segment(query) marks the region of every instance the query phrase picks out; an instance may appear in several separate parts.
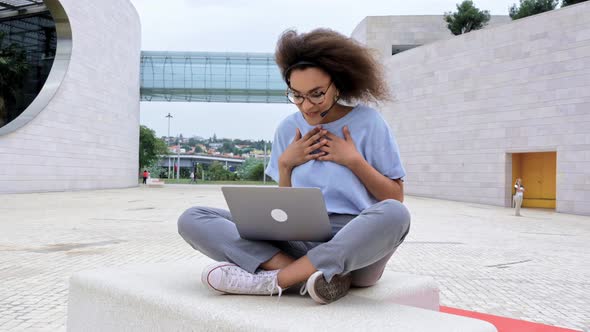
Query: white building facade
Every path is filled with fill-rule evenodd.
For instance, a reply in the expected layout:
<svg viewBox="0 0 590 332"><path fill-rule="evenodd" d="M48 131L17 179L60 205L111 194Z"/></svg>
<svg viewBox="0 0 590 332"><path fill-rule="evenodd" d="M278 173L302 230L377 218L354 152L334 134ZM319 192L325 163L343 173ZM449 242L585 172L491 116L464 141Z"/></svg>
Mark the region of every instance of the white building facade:
<svg viewBox="0 0 590 332"><path fill-rule="evenodd" d="M0 129L0 193L10 193L115 188L137 186L138 168L141 29L139 17L135 9L128 0L85 1L82 5L78 0L46 0L46 4L56 22L57 32L57 50L51 72L39 95L20 116Z"/></svg>
<svg viewBox="0 0 590 332"><path fill-rule="evenodd" d="M407 172L406 185L407 194L510 207L515 177L522 177L528 206L553 208L559 212L590 215L590 1L434 42L383 58L394 100L381 107L384 116L395 132ZM365 23L353 37L370 45L381 45L381 53L391 47L392 36L384 33L381 25L372 26Z"/></svg>
<svg viewBox="0 0 590 332"><path fill-rule="evenodd" d="M367 17L361 21L353 31L352 36L356 39L361 41L367 46L378 51L384 56L390 56L396 53L426 44L441 40L453 38L454 36L448 29L443 16L437 15L406 15L402 16L373 16ZM495 16L495 14L484 28L489 28L512 21L508 16Z"/></svg>

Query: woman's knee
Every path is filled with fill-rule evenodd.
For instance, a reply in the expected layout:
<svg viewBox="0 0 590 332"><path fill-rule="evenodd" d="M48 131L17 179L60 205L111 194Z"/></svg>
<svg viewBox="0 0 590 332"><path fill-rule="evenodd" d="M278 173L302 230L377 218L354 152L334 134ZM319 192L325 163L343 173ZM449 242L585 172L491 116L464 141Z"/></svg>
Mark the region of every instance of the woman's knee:
<svg viewBox="0 0 590 332"><path fill-rule="evenodd" d="M405 236L409 230L411 221L411 217L409 212L407 208L403 204L396 200L392 199L388 199L381 202L382 206L381 207L388 222L388 226L392 227L392 231L399 232Z"/></svg>
<svg viewBox="0 0 590 332"><path fill-rule="evenodd" d="M178 231L180 235L186 234L189 230L193 230L201 224L204 217L208 215L207 208L205 207L195 206L197 207L192 207L186 210L179 218L177 222Z"/></svg>

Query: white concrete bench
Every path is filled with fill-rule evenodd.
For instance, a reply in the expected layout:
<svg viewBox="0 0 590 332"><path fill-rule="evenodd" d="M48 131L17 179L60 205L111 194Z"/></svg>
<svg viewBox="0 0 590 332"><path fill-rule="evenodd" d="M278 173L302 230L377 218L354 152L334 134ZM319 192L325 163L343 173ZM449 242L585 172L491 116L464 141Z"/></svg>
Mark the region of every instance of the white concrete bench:
<svg viewBox="0 0 590 332"><path fill-rule="evenodd" d="M431 278L386 272L380 282L372 287L352 290L346 297L328 305L318 305L307 296L289 293L281 297L228 295L215 294L201 284L200 275L203 267L211 263L209 259L182 263L152 264L133 267L101 269L76 273L70 280L67 326L68 331L166 331L291 330L295 331L312 330L342 331L355 330L385 330L409 332L414 331L448 331L491 332L497 330L491 324L478 320L446 314L422 308L438 309L438 289ZM397 303L417 305L423 308L402 305Z"/></svg>
<svg viewBox="0 0 590 332"><path fill-rule="evenodd" d="M148 178L146 181L147 186L150 187L163 187L165 183L164 180L163 180L156 178Z"/></svg>

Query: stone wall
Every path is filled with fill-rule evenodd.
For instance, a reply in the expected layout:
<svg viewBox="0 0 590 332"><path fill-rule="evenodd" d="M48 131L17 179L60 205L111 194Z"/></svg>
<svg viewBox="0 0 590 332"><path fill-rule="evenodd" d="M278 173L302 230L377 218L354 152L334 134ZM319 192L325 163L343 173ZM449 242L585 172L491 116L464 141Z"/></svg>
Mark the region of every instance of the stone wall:
<svg viewBox="0 0 590 332"><path fill-rule="evenodd" d="M522 19L506 24L439 41L398 54L384 60L388 70L388 78L395 100L382 106L384 115L396 134L407 172L406 187L408 194L471 202L509 206L511 195L511 153L557 151L557 211L577 214L590 215L590 1Z"/></svg>
<svg viewBox="0 0 590 332"><path fill-rule="evenodd" d="M452 38L453 34L449 31L443 15L408 15L406 16L371 16L364 19L359 24L352 33L352 37L360 41L369 47L375 49L384 56L392 56L392 45L423 45L440 40ZM512 20L507 16L492 16L489 23L484 29L510 22Z"/></svg>
<svg viewBox="0 0 590 332"><path fill-rule="evenodd" d="M136 186L138 181L139 91L141 36L141 27L137 12L129 1L111 0L92 1L60 0L70 22L72 33L72 54L64 79L54 96L38 115L21 128L0 136L0 193L35 192L127 187Z"/></svg>

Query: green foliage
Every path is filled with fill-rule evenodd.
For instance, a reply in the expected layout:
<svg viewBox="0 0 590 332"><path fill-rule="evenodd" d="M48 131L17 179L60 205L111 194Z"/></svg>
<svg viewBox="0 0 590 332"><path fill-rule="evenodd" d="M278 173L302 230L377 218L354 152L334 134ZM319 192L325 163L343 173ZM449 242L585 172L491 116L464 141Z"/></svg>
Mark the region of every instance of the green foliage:
<svg viewBox="0 0 590 332"><path fill-rule="evenodd" d="M264 165L261 163L259 163L253 168L248 179L249 180L259 180L263 179L264 175Z"/></svg>
<svg viewBox="0 0 590 332"><path fill-rule="evenodd" d="M228 170L225 169L224 165L218 162L219 161L215 161L210 165L209 166L207 174L207 179L213 181L220 181L235 180L237 179L237 175Z"/></svg>
<svg viewBox="0 0 590 332"><path fill-rule="evenodd" d="M8 105L15 101L19 96L23 94L22 90L29 70L29 66L26 55L26 51L18 45L14 43L4 47L0 47L0 128L9 121ZM0 46L2 45L6 34L0 30Z"/></svg>
<svg viewBox="0 0 590 332"><path fill-rule="evenodd" d="M223 146L217 150L222 153L233 153L233 155L237 156L242 155L243 151L235 146L236 142L228 139L223 139Z"/></svg>
<svg viewBox="0 0 590 332"><path fill-rule="evenodd" d="M155 131L147 127L142 125L140 126L139 149L139 168L146 168L150 167L155 164L158 160L160 155L168 155L168 150L166 144L164 141L156 137Z"/></svg>
<svg viewBox="0 0 590 332"><path fill-rule="evenodd" d="M264 150L265 142L269 153L272 143L271 141L260 140L256 141L244 139L237 139L217 138L215 134L213 137L206 139L193 137L188 140L188 146L192 147L196 147L195 153L204 153L203 149L197 146L200 144L204 145L205 147L209 148L210 143L222 143L223 145L217 150L222 153L232 153L237 156L249 153L253 150ZM242 146L242 148L238 148L237 145ZM184 143L182 148L186 148ZM176 141L174 141L175 145Z"/></svg>
<svg viewBox="0 0 590 332"><path fill-rule="evenodd" d="M520 0L520 5L513 4L509 10L509 16L514 20L541 13L553 10L558 6L559 0Z"/></svg>
<svg viewBox="0 0 590 332"><path fill-rule="evenodd" d="M164 174L166 173L162 174L163 169L155 164L154 164L149 167L145 167L141 169L140 170L140 174L142 173L145 168L150 174L150 177L153 178L164 178L166 177L161 175L166 175Z"/></svg>
<svg viewBox="0 0 590 332"><path fill-rule="evenodd" d="M180 178L186 178L190 179L190 174L193 170L193 169L185 167L181 167L180 170Z"/></svg>
<svg viewBox="0 0 590 332"><path fill-rule="evenodd" d="M587 1L588 0L563 0L562 3L561 7L563 7L579 3Z"/></svg>
<svg viewBox="0 0 590 332"><path fill-rule="evenodd" d="M224 153L230 153L234 151L234 147L231 141L224 141L223 144L223 146L219 148L219 152Z"/></svg>
<svg viewBox="0 0 590 332"><path fill-rule="evenodd" d="M243 180L252 180L254 181L259 180L263 180L264 171L264 167L263 160L258 159L254 158L248 158L240 167L238 170L238 177Z"/></svg>
<svg viewBox="0 0 590 332"><path fill-rule="evenodd" d="M275 186L278 184L271 180L267 180L266 183L259 181L246 181L242 180L230 181L212 181L206 180L204 181L199 178L196 184L199 185L203 184L208 185L214 184L215 185L258 185L256 186L262 185ZM165 184L189 184L191 179L185 178L187 179L181 178L180 180L172 179L165 179Z"/></svg>
<svg viewBox="0 0 590 332"><path fill-rule="evenodd" d="M253 148L259 150L264 150L264 147L266 141L267 148L269 151L271 147L271 143L270 141L260 140L259 141L255 141L252 145Z"/></svg>
<svg viewBox="0 0 590 332"><path fill-rule="evenodd" d="M448 28L454 35L458 35L483 28L490 19L489 11L486 10L482 11L475 7L472 1L468 0L464 0L461 4L457 4L457 12L454 13L450 12L444 14L444 19L447 23Z"/></svg>
<svg viewBox="0 0 590 332"><path fill-rule="evenodd" d="M243 154L247 154L254 150L254 148L249 147L245 147L247 148L243 148L241 151L242 156Z"/></svg>
<svg viewBox="0 0 590 332"><path fill-rule="evenodd" d="M198 163L195 168L196 168L195 177L197 179L202 179L203 177L203 173L204 169L203 164Z"/></svg>

